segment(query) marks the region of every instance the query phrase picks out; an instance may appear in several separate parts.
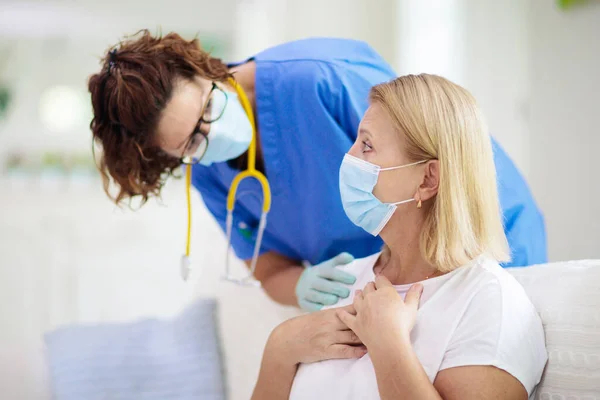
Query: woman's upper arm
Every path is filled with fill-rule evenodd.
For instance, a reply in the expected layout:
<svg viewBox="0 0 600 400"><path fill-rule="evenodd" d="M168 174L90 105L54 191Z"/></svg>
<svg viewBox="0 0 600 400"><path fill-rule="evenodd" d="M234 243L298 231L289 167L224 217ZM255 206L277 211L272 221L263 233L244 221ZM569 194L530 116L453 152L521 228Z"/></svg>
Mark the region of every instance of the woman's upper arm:
<svg viewBox="0 0 600 400"><path fill-rule="evenodd" d="M448 400L473 400L477 399L518 400L527 400L528 396L527 391L520 381L506 371L493 366L465 366L445 369L439 372L434 382L434 386L443 399Z"/></svg>

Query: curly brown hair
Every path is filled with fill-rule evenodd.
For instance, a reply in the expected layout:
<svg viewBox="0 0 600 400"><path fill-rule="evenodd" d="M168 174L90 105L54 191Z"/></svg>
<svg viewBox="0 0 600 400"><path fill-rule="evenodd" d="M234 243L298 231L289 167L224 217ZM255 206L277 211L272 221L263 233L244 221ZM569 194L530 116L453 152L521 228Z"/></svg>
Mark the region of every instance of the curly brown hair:
<svg viewBox="0 0 600 400"><path fill-rule="evenodd" d="M143 205L151 196L159 196L166 179L174 174L181 164L180 160L165 153L156 145L154 138L161 113L171 98L177 79L191 80L196 77L222 82L231 77L227 65L202 50L198 39L187 41L174 32L163 36L152 36L148 30L142 30L134 35L127 37L109 51L102 60L102 70L89 78L88 86L93 108L93 118L90 125L93 135L93 143L99 145L101 152L98 168L102 176L104 189L107 195L116 203L139 196ZM111 178L119 191L114 195L110 194Z"/></svg>

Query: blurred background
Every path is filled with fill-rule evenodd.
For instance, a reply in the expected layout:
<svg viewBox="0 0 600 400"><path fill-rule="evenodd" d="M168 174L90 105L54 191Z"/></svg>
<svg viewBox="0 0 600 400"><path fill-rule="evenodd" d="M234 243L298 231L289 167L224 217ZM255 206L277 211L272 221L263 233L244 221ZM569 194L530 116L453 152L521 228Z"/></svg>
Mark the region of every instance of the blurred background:
<svg viewBox="0 0 600 400"><path fill-rule="evenodd" d="M400 74L428 72L445 76L469 89L480 102L492 132L524 174L546 218L550 261L600 258L600 211L597 154L600 144L600 1L553 0L303 0L175 0L159 2L136 0L0 0L0 394L7 399L42 399L43 382L31 380L31 373L44 367L36 355L42 345L41 334L59 326L74 322L94 323L173 315L196 296L211 296L219 299L221 331L231 398L248 398L256 377L262 347L271 328L297 311L277 306L256 289L242 289L220 281L225 253L224 237L195 194L194 199L193 262L199 267L193 283L183 284L179 277L179 259L185 244L185 197L183 181L169 181L161 201L153 201L138 212L114 206L105 196L91 156L91 110L86 78L100 69L99 58L124 35L146 28L154 32L176 31L186 38L199 37L204 48L227 61L241 60L269 46L299 38L328 35L368 41Z"/></svg>

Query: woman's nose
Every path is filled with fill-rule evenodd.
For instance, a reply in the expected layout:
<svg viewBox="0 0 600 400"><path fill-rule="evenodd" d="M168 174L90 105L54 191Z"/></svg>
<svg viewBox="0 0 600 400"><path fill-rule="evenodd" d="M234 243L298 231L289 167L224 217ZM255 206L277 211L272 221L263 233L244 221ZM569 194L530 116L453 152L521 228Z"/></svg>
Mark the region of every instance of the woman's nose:
<svg viewBox="0 0 600 400"><path fill-rule="evenodd" d="M361 158L361 154L358 141L356 142L355 142L348 152L348 154L358 158Z"/></svg>

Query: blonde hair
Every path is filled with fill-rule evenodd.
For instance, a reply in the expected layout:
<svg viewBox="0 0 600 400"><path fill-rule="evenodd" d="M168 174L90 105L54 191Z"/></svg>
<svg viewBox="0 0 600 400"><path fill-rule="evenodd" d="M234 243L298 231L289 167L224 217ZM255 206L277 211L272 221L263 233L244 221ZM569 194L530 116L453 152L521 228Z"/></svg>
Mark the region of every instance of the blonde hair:
<svg viewBox="0 0 600 400"><path fill-rule="evenodd" d="M440 176L439 187L421 233L420 246L425 260L443 272L448 272L482 255L487 255L500 262L510 260L508 244L503 227L497 188L496 173L491 142L484 119L473 97L468 91L444 78L434 75L423 74L404 76L373 87L370 94L370 102L380 104L391 118L397 130L406 136L408 155L412 161L439 159Z"/></svg>

